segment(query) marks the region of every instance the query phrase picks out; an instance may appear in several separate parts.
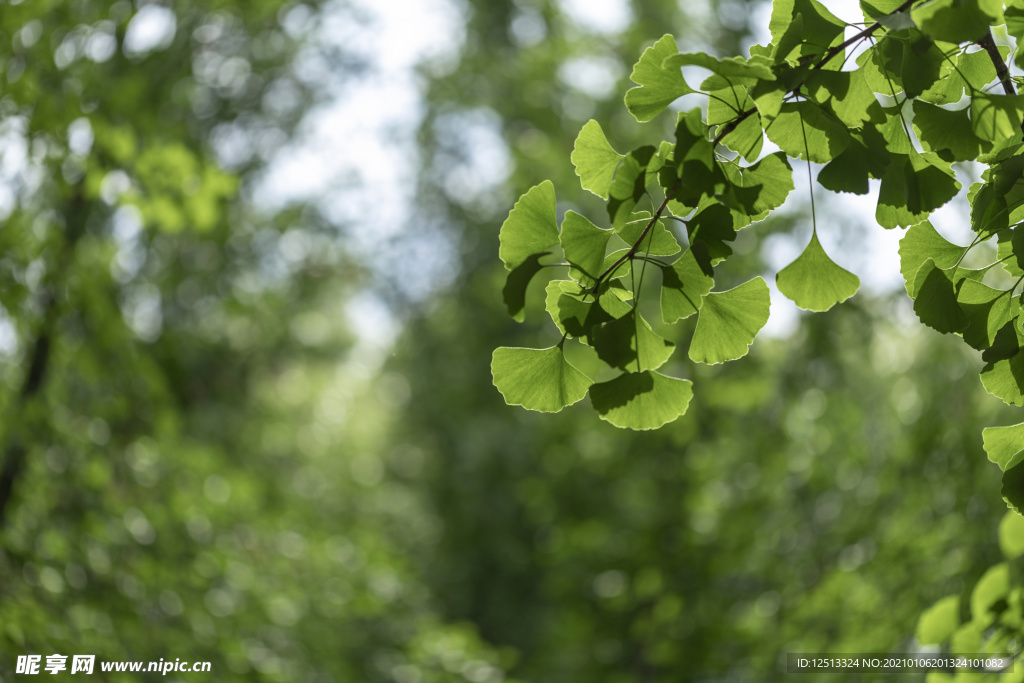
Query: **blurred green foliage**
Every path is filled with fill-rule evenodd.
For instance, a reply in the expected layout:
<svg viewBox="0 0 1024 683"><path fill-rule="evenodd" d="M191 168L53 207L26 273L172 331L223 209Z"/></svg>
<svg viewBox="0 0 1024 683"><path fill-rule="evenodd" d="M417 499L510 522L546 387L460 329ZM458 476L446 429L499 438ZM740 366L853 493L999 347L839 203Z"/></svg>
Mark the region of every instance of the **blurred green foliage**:
<svg viewBox="0 0 1024 683"><path fill-rule="evenodd" d="M421 132L422 210L444 218L460 249L454 284L424 304L393 301L404 327L393 348L376 348L347 323L346 300L374 283L332 226L310 205L269 213L250 201L256 177L318 97L314 84L295 77L295 59L322 9L271 2L175 2L173 37L125 51L133 19L152 5L80 1L5 5L0 16L0 125L6 150L24 149L24 164L4 180L14 195L0 231L0 320L12 340L0 357L0 479L11 478L0 533L0 680L11 682L17 654L97 654L100 660L208 659L216 680L444 682L770 680L786 650L907 650L922 609L946 594L964 595L1000 554L997 538L999 472L981 452L980 428L1004 420L1003 406L982 391L970 359L951 341L922 333L902 303L860 299L804 322L790 340L764 340L741 362L708 368L680 360L682 375L703 378L687 416L657 434L628 434L596 421L580 406L546 418L510 411L492 388L487 365L492 347L525 331L509 320L499 296L503 271L492 262L507 202L541 176L575 187L569 151L583 121L599 117L618 149L639 142L618 95L641 47L671 25L683 42L738 53L745 26L721 29L707 13L669 1L636 2L622 31L594 32L558 3L468 2L464 45L451 63L424 65L427 107ZM475 193L445 181L466 162L445 123L485 109L510 155L506 184ZM611 86L583 91L558 80L565 69L596 64L613 75ZM737 283L763 272L762 257L739 238L729 274ZM216 153L239 131L252 149L229 166ZM351 55L327 53L339 74L356 71ZM735 1L721 11L733 21L752 14ZM592 202L582 193L562 198L561 211ZM97 674L100 680L135 680L139 676ZM788 229L785 217L758 230Z"/></svg>

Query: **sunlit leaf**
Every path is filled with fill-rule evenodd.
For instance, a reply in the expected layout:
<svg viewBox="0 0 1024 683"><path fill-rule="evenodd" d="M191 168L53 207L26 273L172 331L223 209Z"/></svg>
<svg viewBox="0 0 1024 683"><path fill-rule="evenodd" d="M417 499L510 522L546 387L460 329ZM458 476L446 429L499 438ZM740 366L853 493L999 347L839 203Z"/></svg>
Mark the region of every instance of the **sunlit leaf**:
<svg viewBox="0 0 1024 683"><path fill-rule="evenodd" d="M614 367L624 370L640 371L657 369L665 363L674 351L674 344L654 332L646 321L634 311L604 325L593 333L592 343L602 361Z"/></svg>
<svg viewBox="0 0 1024 683"><path fill-rule="evenodd" d="M689 357L697 363L716 364L740 358L746 354L756 335L768 320L770 304L769 290L763 278L757 277L739 286L725 292L712 292L707 295L698 316L697 326L690 344Z"/></svg>
<svg viewBox="0 0 1024 683"><path fill-rule="evenodd" d="M666 34L643 53L633 69L630 79L640 87L628 90L625 97L625 104L630 113L639 121L649 121L659 114L670 104L681 96L694 92L686 83L679 68L665 67L664 63L667 58L679 52L673 35Z"/></svg>
<svg viewBox="0 0 1024 683"><path fill-rule="evenodd" d="M581 215L573 211L567 211L563 219L562 228L559 238L566 260L594 279L600 274L606 253L608 241L613 232L599 228Z"/></svg>
<svg viewBox="0 0 1024 683"><path fill-rule="evenodd" d="M583 126L575 142L571 160L580 179L582 187L601 197L606 199L617 167L625 155L620 154L609 144L599 123L592 119Z"/></svg>
<svg viewBox="0 0 1024 683"><path fill-rule="evenodd" d="M611 381L594 384L590 390L591 403L601 418L618 427L639 430L656 429L676 419L685 413L693 394L691 381L674 378L655 372L625 373Z"/></svg>
<svg viewBox="0 0 1024 683"><path fill-rule="evenodd" d="M565 360L562 345L545 349L537 349L501 347L495 350L492 357L491 369L494 384L509 405L519 405L530 410L545 412L557 412L566 406L576 403L585 396L592 383L588 377Z"/></svg>
<svg viewBox="0 0 1024 683"><path fill-rule="evenodd" d="M801 308L816 311L826 311L854 295L860 287L860 279L832 261L821 246L816 234L812 234L809 244L797 259L778 273L776 278L778 289Z"/></svg>
<svg viewBox="0 0 1024 683"><path fill-rule="evenodd" d="M499 236L500 243L499 256L506 268L511 271L534 255L544 252L559 241L554 186L550 181L544 181L521 196L500 229Z"/></svg>

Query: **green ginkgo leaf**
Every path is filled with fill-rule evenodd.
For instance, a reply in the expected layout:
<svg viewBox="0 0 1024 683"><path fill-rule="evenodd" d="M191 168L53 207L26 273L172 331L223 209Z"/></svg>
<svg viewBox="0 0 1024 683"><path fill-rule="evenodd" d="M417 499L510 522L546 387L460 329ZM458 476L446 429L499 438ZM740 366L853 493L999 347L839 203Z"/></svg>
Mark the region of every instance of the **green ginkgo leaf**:
<svg viewBox="0 0 1024 683"><path fill-rule="evenodd" d="M854 295L859 288L860 283L859 278L832 261L820 244L816 235L812 233L811 240L801 255L792 263L777 273L776 281L778 289L801 308L814 311L826 311Z"/></svg>
<svg viewBox="0 0 1024 683"><path fill-rule="evenodd" d="M556 280L549 283L546 290L545 308L561 333L569 337L578 338L585 343L589 343L589 336L593 327L630 313L632 307L621 299L616 286L618 281L612 280L602 284L596 300L592 294L581 292L580 284L571 280Z"/></svg>
<svg viewBox="0 0 1024 683"><path fill-rule="evenodd" d="M719 59L704 53L684 53L668 56L662 64L665 69L678 69L684 66L695 66L707 69L733 82L740 84L751 84L758 80L775 81L775 75L771 68L763 64L738 57Z"/></svg>
<svg viewBox="0 0 1024 683"><path fill-rule="evenodd" d="M593 346L601 360L613 367L624 370L634 370L638 372L656 369L665 363L674 351L674 344L654 332L646 321L633 309L630 313L608 323L596 330L592 337Z"/></svg>
<svg viewBox="0 0 1024 683"><path fill-rule="evenodd" d="M735 151L749 161L754 161L758 157L763 146L763 124L759 115L756 111L737 123L733 123L741 113L756 108L755 102L748 94L745 87L732 85L709 93L709 102L707 116L707 125L715 125L723 136L719 143Z"/></svg>
<svg viewBox="0 0 1024 683"><path fill-rule="evenodd" d="M545 181L525 192L516 203L500 229L499 236L499 257L505 265L506 269L511 271L531 257L544 252L559 242L554 185L549 181Z"/></svg>
<svg viewBox="0 0 1024 683"><path fill-rule="evenodd" d="M991 24L1002 24L1002 2L990 0L934 0L918 5L911 10L911 17L920 30L933 39L955 43L979 40L989 32Z"/></svg>
<svg viewBox="0 0 1024 683"><path fill-rule="evenodd" d="M503 291L503 300L506 305L509 315L518 322L523 322L525 313L525 303L527 287L532 279L543 267L539 262L540 258L548 253L544 252L540 254L533 254L508 273Z"/></svg>
<svg viewBox="0 0 1024 683"><path fill-rule="evenodd" d="M941 599L931 607L921 614L918 624L916 634L918 642L924 645L938 645L947 640L960 625L960 598L956 594Z"/></svg>
<svg viewBox="0 0 1024 683"><path fill-rule="evenodd" d="M618 427L636 430L651 430L673 421L685 413L692 398L692 381L665 376L656 372L647 371L639 373L626 373L610 381L594 384L590 390L591 403L601 418Z"/></svg>
<svg viewBox="0 0 1024 683"><path fill-rule="evenodd" d="M852 128L859 128L870 119L870 106L876 102L874 95L865 78L863 68L852 71L836 71L816 70L809 73L805 85L809 98L820 104L827 105L840 121Z"/></svg>
<svg viewBox="0 0 1024 683"><path fill-rule="evenodd" d="M747 214L752 220L756 220L784 203L790 191L794 189L792 170L786 157L781 151L765 156L750 167L742 167L737 164L727 164L723 166L722 171L728 182L719 196L723 202L733 209Z"/></svg>
<svg viewBox="0 0 1024 683"><path fill-rule="evenodd" d="M989 349L995 342L998 333L1010 320L1015 313L1013 304L1014 300L1010 291L995 289L973 279L964 279L956 293L957 301L968 321L967 327L962 330L964 341L974 348L980 350Z"/></svg>
<svg viewBox="0 0 1024 683"><path fill-rule="evenodd" d="M681 247L672 233L668 231L663 222L657 220L640 244L638 251L655 256L668 256L673 255L681 251ZM617 232L618 236L628 244L633 245L638 241L651 220L651 215L646 212L639 212L634 215L635 220L627 221Z"/></svg>
<svg viewBox="0 0 1024 683"><path fill-rule="evenodd" d="M950 268L962 258L968 249L951 243L939 234L929 221L925 221L909 228L899 243L900 271L905 281L906 288L909 294L913 287L914 279L921 267L927 259L931 258L939 268Z"/></svg>
<svg viewBox="0 0 1024 683"><path fill-rule="evenodd" d="M954 287L949 272L937 267L933 259L928 258L916 274L910 294L914 300L914 310L921 322L942 333L960 332L968 326L969 320L959 305Z"/></svg>
<svg viewBox="0 0 1024 683"><path fill-rule="evenodd" d="M582 128L575 142L573 151L570 157L583 188L607 200L610 186L618 165L625 156L617 152L609 143L599 123L591 118Z"/></svg>
<svg viewBox="0 0 1024 683"><path fill-rule="evenodd" d="M542 412L557 412L566 406L573 404L584 398L593 381L569 363L565 358L561 344L547 349L537 349L500 347L493 352L491 367L494 384L509 405L520 405L527 409Z"/></svg>
<svg viewBox="0 0 1024 683"><path fill-rule="evenodd" d="M991 148L991 143L978 137L974 131L974 124L968 117L966 109L952 111L916 99L913 103L914 114L913 127L924 148L929 151L934 151L950 161L961 161L974 160L977 156Z"/></svg>
<svg viewBox="0 0 1024 683"><path fill-rule="evenodd" d="M618 228L631 217L634 207L646 193L647 169L648 165L655 157L657 150L652 146L643 146L630 152L616 170L613 180L609 188L609 199L607 205L608 214L613 226Z"/></svg>
<svg viewBox="0 0 1024 683"><path fill-rule="evenodd" d="M1003 473L1002 480L1001 494L1008 507L1018 515L1024 515L1024 462L1020 462Z"/></svg>
<svg viewBox="0 0 1024 683"><path fill-rule="evenodd" d="M1002 95L977 92L972 97L970 109L973 131L978 138L998 143L1012 138L1021 132L1022 115L1024 117L1024 95Z"/></svg>
<svg viewBox="0 0 1024 683"><path fill-rule="evenodd" d="M678 53L678 48L673 35L666 34L643 53L633 69L630 79L640 87L628 90L625 96L625 104L628 110L640 122L649 121L659 114L670 104L681 96L695 92L685 81L678 67L665 68L664 63L667 58Z"/></svg>
<svg viewBox="0 0 1024 683"><path fill-rule="evenodd" d="M948 165L932 154L919 154L911 149L908 154L892 154L890 166L882 176L875 219L885 228L912 226L926 219L930 213L955 197L960 187Z"/></svg>
<svg viewBox="0 0 1024 683"><path fill-rule="evenodd" d="M989 460L999 466L1002 471L1008 470L1024 460L1024 423L1016 425L984 428L982 432L983 447Z"/></svg>
<svg viewBox="0 0 1024 683"><path fill-rule="evenodd" d="M696 362L711 364L722 363L745 356L756 335L769 319L770 297L768 286L762 277L757 277L739 286L724 292L711 292L706 296L698 317L697 326L690 344L689 357Z"/></svg>
<svg viewBox="0 0 1024 683"><path fill-rule="evenodd" d="M999 398L1008 404L1020 406L1024 405L1024 354L1018 353L1011 357L987 363L981 372L982 383L987 392Z"/></svg>
<svg viewBox="0 0 1024 683"><path fill-rule="evenodd" d="M563 219L561 232L559 238L566 260L574 266L590 277L595 278L600 274L605 257L609 238L613 233L609 230L605 230L597 227L582 215L570 210L566 212Z"/></svg>
<svg viewBox="0 0 1024 683"><path fill-rule="evenodd" d="M702 245L698 243L673 264L662 268L663 278L660 300L663 322L670 324L699 312L704 300L715 283L711 274L710 258L706 256L706 250L701 249ZM703 258L697 255L703 251Z"/></svg>
<svg viewBox="0 0 1024 683"><path fill-rule="evenodd" d="M773 7L769 26L773 44L778 45L796 15L801 15L803 27L801 49L798 54L816 54L824 52L837 38L842 36L846 24L832 14L825 6L816 0L775 0Z"/></svg>
<svg viewBox="0 0 1024 683"><path fill-rule="evenodd" d="M817 103L805 100L798 102L789 102L783 105L778 116L766 132L768 138L790 157L802 159L822 164L827 163L840 154L849 144L850 136L846 125L824 112Z"/></svg>

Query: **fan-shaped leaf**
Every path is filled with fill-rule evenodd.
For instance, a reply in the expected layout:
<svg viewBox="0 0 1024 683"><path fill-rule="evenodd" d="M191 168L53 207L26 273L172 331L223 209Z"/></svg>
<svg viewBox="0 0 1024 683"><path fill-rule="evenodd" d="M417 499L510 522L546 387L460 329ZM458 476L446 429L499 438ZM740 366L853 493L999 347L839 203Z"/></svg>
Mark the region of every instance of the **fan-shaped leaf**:
<svg viewBox="0 0 1024 683"><path fill-rule="evenodd" d="M493 352L491 367L493 382L508 405L519 405L530 410L545 412L557 412L566 406L576 403L584 397L593 382L565 359L562 347L558 345L547 349L536 349L500 347Z"/></svg>
<svg viewBox="0 0 1024 683"><path fill-rule="evenodd" d="M639 373L627 373L607 382L595 384L590 389L591 403L601 418L618 427L639 430L656 429L676 419L685 413L692 397L692 382L648 371Z"/></svg>
<svg viewBox="0 0 1024 683"><path fill-rule="evenodd" d="M816 234L812 234L810 242L801 255L792 263L779 272L776 279L779 290L801 308L816 311L826 311L854 295L859 288L860 283L859 278L832 261L821 246Z"/></svg>
<svg viewBox="0 0 1024 683"><path fill-rule="evenodd" d="M589 276L595 278L600 274L606 253L608 241L613 233L608 230L600 229L583 216L571 210L566 212L563 219L562 228L559 238L566 260Z"/></svg>
<svg viewBox="0 0 1024 683"><path fill-rule="evenodd" d="M674 351L674 344L654 332L646 321L633 309L630 313L608 323L596 330L592 337L593 345L602 361L618 369L640 371L656 369L665 363Z"/></svg>
<svg viewBox="0 0 1024 683"><path fill-rule="evenodd" d="M762 277L757 277L733 289L723 292L711 292L706 296L698 317L697 326L690 345L689 356L694 361L709 364L716 364L740 358L746 354L756 335L769 319L770 297L767 285Z"/></svg>
<svg viewBox="0 0 1024 683"><path fill-rule="evenodd" d="M625 103L628 110L639 122L649 121L659 114L670 104L681 96L695 92L685 81L679 68L665 68L664 63L667 58L678 53L678 48L673 36L666 34L643 53L633 69L630 79L640 87L628 90L625 96Z"/></svg>
<svg viewBox="0 0 1024 683"><path fill-rule="evenodd" d="M499 256L506 268L511 271L534 255L544 252L559 241L554 186L550 181L544 181L521 196L500 229L499 236Z"/></svg>
<svg viewBox="0 0 1024 683"><path fill-rule="evenodd" d="M583 188L590 191L600 197L606 199L617 167L625 155L620 154L609 144L599 123L592 119L584 125L576 139L571 159Z"/></svg>

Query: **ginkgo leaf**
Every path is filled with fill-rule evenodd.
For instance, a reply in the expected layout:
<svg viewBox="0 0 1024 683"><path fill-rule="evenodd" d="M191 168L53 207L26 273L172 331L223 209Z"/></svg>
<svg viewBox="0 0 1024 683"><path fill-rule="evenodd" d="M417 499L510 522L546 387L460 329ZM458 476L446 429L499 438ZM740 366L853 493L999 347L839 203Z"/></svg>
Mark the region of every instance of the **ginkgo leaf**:
<svg viewBox="0 0 1024 683"><path fill-rule="evenodd" d="M919 619L916 633L917 641L923 645L937 645L947 640L960 625L960 598L956 594L941 599L922 613Z"/></svg>
<svg viewBox="0 0 1024 683"><path fill-rule="evenodd" d="M869 107L876 102L874 95L865 78L863 68L852 71L837 71L815 70L808 75L805 85L809 98L817 103L828 106L840 121L851 128L859 128L870 119Z"/></svg>
<svg viewBox="0 0 1024 683"><path fill-rule="evenodd" d="M1021 132L1022 115L1024 117L1024 95L1002 95L977 92L973 95L970 108L972 125L975 134L979 138L997 143L1013 138Z"/></svg>
<svg viewBox="0 0 1024 683"><path fill-rule="evenodd" d="M978 155L991 148L991 143L978 137L974 131L972 122L968 117L967 109L952 111L916 99L913 103L914 114L913 127L925 150L937 152L949 161L961 161L974 160Z"/></svg>
<svg viewBox="0 0 1024 683"><path fill-rule="evenodd" d="M995 183L977 183L971 186L968 193L968 199L971 205L971 228L978 233L980 239L985 239L1009 227L1009 208L1004 194L996 190Z"/></svg>
<svg viewBox="0 0 1024 683"><path fill-rule="evenodd" d="M643 146L630 152L616 170L612 183L609 188L609 198L607 206L608 214L613 226L618 227L631 216L636 203L643 197L646 190L647 167L656 153L654 146Z"/></svg>
<svg viewBox="0 0 1024 683"><path fill-rule="evenodd" d="M566 260L589 276L595 278L600 274L606 253L609 238L613 233L609 230L605 230L597 227L582 215L570 210L564 215L560 237L560 241Z"/></svg>
<svg viewBox="0 0 1024 683"><path fill-rule="evenodd" d="M841 154L837 156L820 171L817 177L818 182L825 188L835 192L849 192L857 194L867 194L869 190L869 178L881 178L890 163L890 156L879 133L871 128L865 128L859 133L852 133L849 145Z"/></svg>
<svg viewBox="0 0 1024 683"><path fill-rule="evenodd" d="M950 268L960 260L967 251L967 247L960 247L949 242L937 232L929 221L925 221L909 228L899 243L900 269L908 294L912 290L914 279L921 267L927 259L931 258L939 268Z"/></svg>
<svg viewBox="0 0 1024 683"><path fill-rule="evenodd" d="M718 196L732 208L745 213L754 219L782 205L790 192L794 189L792 170L784 153L778 152L766 156L749 167L742 167L737 164L724 164L722 170L728 182L723 192Z"/></svg>
<svg viewBox="0 0 1024 683"><path fill-rule="evenodd" d="M966 41L977 41L988 33L990 24L1002 23L1002 3L989 0L933 0L918 5L911 10L911 17L923 33L936 40L958 43Z"/></svg>
<svg viewBox="0 0 1024 683"><path fill-rule="evenodd" d="M714 282L711 272L710 259L698 244L685 252L681 258L671 265L662 268L663 278L660 300L663 321L669 324L688 317L699 311ZM703 258L698 255L702 250L705 254Z"/></svg>
<svg viewBox="0 0 1024 683"><path fill-rule="evenodd" d="M1001 494L1010 509L1017 515L1024 515L1024 461L1003 472L1002 481Z"/></svg>
<svg viewBox="0 0 1024 683"><path fill-rule="evenodd" d="M570 158L580 179L582 187L602 198L606 199L617 167L625 155L620 154L609 144L599 123L591 118L582 128L575 142L573 151Z"/></svg>
<svg viewBox="0 0 1024 683"><path fill-rule="evenodd" d="M668 56L663 63L664 69L678 69L683 66L697 66L707 69L732 81L743 84L751 84L757 80L775 81L775 75L769 67L751 60L749 61L739 57L719 59L704 53L683 53Z"/></svg>
<svg viewBox="0 0 1024 683"><path fill-rule="evenodd" d="M724 135L719 142L729 149L733 150L749 161L756 160L762 149L764 136L763 125L754 103L743 86L736 86L710 92L707 119L708 125L719 126L717 130ZM752 109L756 111L736 123L737 118L741 113Z"/></svg>
<svg viewBox="0 0 1024 683"><path fill-rule="evenodd" d="M712 292L707 295L698 316L697 326L690 344L689 357L697 363L716 364L740 358L746 354L756 335L769 319L770 297L768 287L763 278L757 277L739 286L724 292Z"/></svg>
<svg viewBox="0 0 1024 683"><path fill-rule="evenodd" d="M712 203L698 211L687 224L688 235L691 245L701 244L705 248L712 264L732 254L732 249L726 243L736 240L736 231L732 214L728 208L718 203Z"/></svg>
<svg viewBox="0 0 1024 683"><path fill-rule="evenodd" d="M1024 423L1016 425L984 428L982 432L983 446L989 460L999 466L1002 471L1006 471L1024 460Z"/></svg>
<svg viewBox="0 0 1024 683"><path fill-rule="evenodd" d="M491 367L493 383L509 405L520 405L527 409L542 412L557 412L566 406L574 404L583 398L593 382L565 359L561 344L547 349L537 349L500 347L493 352Z"/></svg>
<svg viewBox="0 0 1024 683"><path fill-rule="evenodd" d="M601 360L610 365L619 369L640 371L656 369L665 363L674 351L674 344L654 332L646 321L633 309L629 314L605 324L593 333L592 340L593 346Z"/></svg>
<svg viewBox="0 0 1024 683"><path fill-rule="evenodd" d="M953 284L947 272L937 267L933 259L929 258L922 264L914 278L914 283L910 292L914 302L914 310L921 322L942 333L956 332L965 329L969 322L958 303Z"/></svg>
<svg viewBox="0 0 1024 683"><path fill-rule="evenodd" d="M965 279L960 286L957 295L957 300L968 321L968 326L962 330L964 341L974 348L980 350L988 349L994 344L998 333L1010 319L1013 299L1009 291L996 289L971 279Z"/></svg>
<svg viewBox="0 0 1024 683"><path fill-rule="evenodd" d="M824 112L816 103L806 100L798 102L790 102L783 104L780 113L766 132L768 138L790 157L802 159L818 163L827 163L840 154L849 144L850 135L845 125Z"/></svg>
<svg viewBox="0 0 1024 683"><path fill-rule="evenodd" d="M631 311L632 307L621 299L615 292L614 286L617 281L613 280L602 284L596 300L592 294L582 292L579 283L571 280L556 280L549 283L546 289L545 307L551 318L561 333L588 343L589 334L595 326L623 316Z"/></svg>
<svg viewBox="0 0 1024 683"><path fill-rule="evenodd" d="M544 252L559 241L554 187L551 181L544 181L521 196L500 229L499 236L499 257L505 265L506 269L511 271L534 255Z"/></svg>
<svg viewBox="0 0 1024 683"><path fill-rule="evenodd" d="M508 273L503 291L503 300L510 315L518 322L522 322L524 318L526 291L531 279L544 267L539 262L540 258L548 253L544 252L540 254L533 254Z"/></svg>
<svg viewBox="0 0 1024 683"><path fill-rule="evenodd" d="M908 37L903 43L903 63L902 78L905 95L910 98L916 98L933 85L943 74L943 68L947 63L947 52L958 47L954 44L940 42L926 36L914 27L907 27L906 32Z"/></svg>
<svg viewBox="0 0 1024 683"><path fill-rule="evenodd" d="M816 0L776 0L773 5L769 27L773 44L777 45L796 15L801 15L803 27L802 38L803 43L799 54L818 54L829 48L837 37L841 37L845 27L845 23L832 14L826 7Z"/></svg>
<svg viewBox="0 0 1024 683"><path fill-rule="evenodd" d="M640 245L639 251L657 256L671 256L682 250L677 240L661 221L656 221ZM635 244L652 218L648 212L640 212L633 215L636 219L625 223L617 232L618 236L630 245Z"/></svg>
<svg viewBox="0 0 1024 683"><path fill-rule="evenodd" d="M636 430L651 430L673 421L685 413L692 398L692 381L674 378L655 372L647 371L639 373L626 373L612 380L595 384L590 389L591 403L601 418L618 427Z"/></svg>
<svg viewBox="0 0 1024 683"><path fill-rule="evenodd" d="M640 87L628 90L625 96L625 104L628 110L640 122L649 121L659 114L670 104L681 96L695 92L685 81L679 68L665 67L664 63L667 58L679 52L673 35L667 34L642 53L629 78Z"/></svg>
<svg viewBox="0 0 1024 683"><path fill-rule="evenodd" d="M1024 406L1024 394L1022 390L1024 386L1024 354L1019 353L1011 357L988 363L981 372L982 383L987 392L999 398L1009 405Z"/></svg>
<svg viewBox="0 0 1024 683"><path fill-rule="evenodd" d="M889 168L883 173L876 212L876 221L885 228L914 225L926 219L929 214L956 196L960 188L951 171L932 155L920 154L911 150L911 154L893 154Z"/></svg>
<svg viewBox="0 0 1024 683"><path fill-rule="evenodd" d="M778 289L801 308L814 311L826 311L854 295L859 288L860 282L857 276L847 271L831 260L820 244L816 235L812 233L811 240L801 255L792 263L780 271L776 278Z"/></svg>

